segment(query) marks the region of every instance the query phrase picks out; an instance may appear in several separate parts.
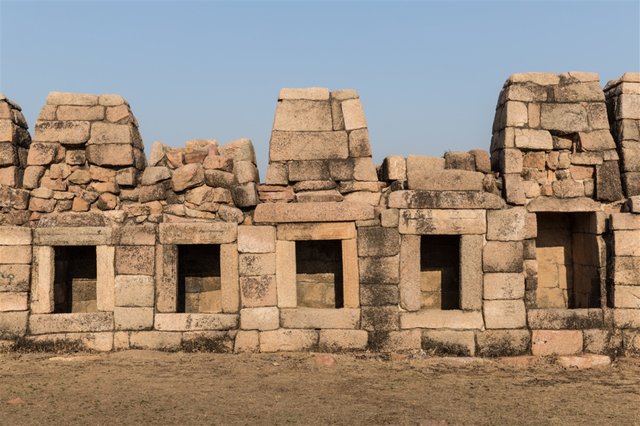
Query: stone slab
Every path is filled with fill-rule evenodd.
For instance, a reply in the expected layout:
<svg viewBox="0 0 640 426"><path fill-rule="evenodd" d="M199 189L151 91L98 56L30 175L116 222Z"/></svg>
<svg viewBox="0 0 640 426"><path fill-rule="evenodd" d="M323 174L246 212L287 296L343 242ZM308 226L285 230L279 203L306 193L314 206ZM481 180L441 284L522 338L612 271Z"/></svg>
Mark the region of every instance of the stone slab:
<svg viewBox="0 0 640 426"><path fill-rule="evenodd" d="M480 311L442 310L423 310L416 312L408 312L400 314L400 327L403 329L419 328L434 329L482 329L484 325L482 314Z"/></svg>
<svg viewBox="0 0 640 426"><path fill-rule="evenodd" d="M297 309L281 309L280 314L281 323L283 328L296 329L353 329L358 328L360 317L360 309L346 309L348 308L337 309L295 308Z"/></svg>
<svg viewBox="0 0 640 426"><path fill-rule="evenodd" d="M494 194L481 191L438 191L402 190L389 193L388 204L390 208L413 209L499 209L503 208L507 205L502 198Z"/></svg>
<svg viewBox="0 0 640 426"><path fill-rule="evenodd" d="M276 330L260 332L260 352L299 351L306 351L311 350L316 347L318 340L318 333L314 330L288 330L280 329Z"/></svg>
<svg viewBox="0 0 640 426"><path fill-rule="evenodd" d="M438 210L416 209L401 209L399 220L399 232L402 234L438 235L482 234L486 232L486 215L484 211L478 210L458 210L448 209Z"/></svg>
<svg viewBox="0 0 640 426"><path fill-rule="evenodd" d="M67 246L90 245L108 245L112 244L112 228L106 227L60 227L56 228L38 228L34 229L33 241L35 245L48 246Z"/></svg>
<svg viewBox="0 0 640 426"><path fill-rule="evenodd" d="M214 222L208 223L164 223L159 225L159 239L161 244L222 244L235 242L237 238L237 225L232 223Z"/></svg>
<svg viewBox="0 0 640 426"><path fill-rule="evenodd" d="M114 314L110 312L99 312L95 313L80 313L58 314L32 314L29 318L29 333L34 335L55 333L112 331L114 326Z"/></svg>
<svg viewBox="0 0 640 426"><path fill-rule="evenodd" d="M155 313L154 328L160 331L189 331L212 330L226 330L238 328L238 315L234 314L212 313L214 314L204 313L173 313L165 314Z"/></svg>
<svg viewBox="0 0 640 426"><path fill-rule="evenodd" d="M273 131L271 137L269 155L270 161L309 160L336 159L345 159L349 157L348 146L348 137L346 131L303 132L295 132Z"/></svg>
<svg viewBox="0 0 640 426"><path fill-rule="evenodd" d="M256 208L254 215L254 221L257 223L283 223L306 222L337 222L363 220L369 220L374 218L374 210L373 206L363 203L345 202L310 202L308 203L271 203L259 204Z"/></svg>

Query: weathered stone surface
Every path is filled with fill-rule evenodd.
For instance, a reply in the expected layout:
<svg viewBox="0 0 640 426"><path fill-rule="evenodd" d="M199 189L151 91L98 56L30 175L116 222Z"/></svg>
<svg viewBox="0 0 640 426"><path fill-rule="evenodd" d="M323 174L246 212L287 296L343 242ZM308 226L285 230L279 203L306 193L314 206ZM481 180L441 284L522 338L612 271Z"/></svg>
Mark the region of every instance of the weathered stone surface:
<svg viewBox="0 0 640 426"><path fill-rule="evenodd" d="M589 198L582 197L569 199L560 199L552 197L539 197L527 204L527 210L530 212L593 212L600 211L602 208L601 204Z"/></svg>
<svg viewBox="0 0 640 426"><path fill-rule="evenodd" d="M41 121L36 124L34 139L39 142L58 142L62 144L69 145L83 144L89 140L90 124L88 121Z"/></svg>
<svg viewBox="0 0 640 426"><path fill-rule="evenodd" d="M640 257L628 257L616 256L613 261L613 278L616 285L640 285Z"/></svg>
<svg viewBox="0 0 640 426"><path fill-rule="evenodd" d="M446 190L469 191L482 191L484 175L482 173L463 170L441 170L424 168L418 169L412 167L410 162L411 156L407 159L408 167L407 173L408 177L408 188L414 190Z"/></svg>
<svg viewBox="0 0 640 426"><path fill-rule="evenodd" d="M262 331L269 330L274 330L280 328L280 319L278 307L260 307L258 308L245 308L240 311L240 328L244 330L258 330Z"/></svg>
<svg viewBox="0 0 640 426"><path fill-rule="evenodd" d="M374 215L373 207L367 204L348 202L326 202L322 203L288 204L273 203L261 204L257 206L254 214L254 221L258 223L280 223L303 222L335 222L373 219Z"/></svg>
<svg viewBox="0 0 640 426"><path fill-rule="evenodd" d="M363 257L374 256L393 256L398 254L400 250L400 235L396 229L379 227L370 227L366 228L361 228L358 233L358 255Z"/></svg>
<svg viewBox="0 0 640 426"><path fill-rule="evenodd" d="M171 180L173 190L177 192L200 185L204 183L204 170L200 164L188 164L174 170Z"/></svg>
<svg viewBox="0 0 640 426"><path fill-rule="evenodd" d="M285 330L281 329L277 330L260 332L260 352L302 351L311 350L317 346L318 340L318 333L314 330Z"/></svg>
<svg viewBox="0 0 640 426"><path fill-rule="evenodd" d="M400 209L399 232L403 234L483 234L486 230L486 216L484 211L480 210L455 210L449 209L435 210L419 209L421 210L409 209Z"/></svg>
<svg viewBox="0 0 640 426"><path fill-rule="evenodd" d="M327 330L320 330L319 335L319 350L330 352L340 352L366 350L368 341L368 333L364 330L349 330L329 329Z"/></svg>
<svg viewBox="0 0 640 426"><path fill-rule="evenodd" d="M570 103L566 104L560 104L544 103L541 108L541 126L547 130L553 130L565 132L575 132L588 131L589 129L586 110L582 105Z"/></svg>
<svg viewBox="0 0 640 426"><path fill-rule="evenodd" d="M12 338L26 335L27 329L27 324L29 312L25 311L23 312L0 312L0 337L5 338Z"/></svg>
<svg viewBox="0 0 640 426"><path fill-rule="evenodd" d="M2 292L0 295L0 312L19 311L24 311L28 309L28 292Z"/></svg>
<svg viewBox="0 0 640 426"><path fill-rule="evenodd" d="M475 353L475 336L473 331L434 330L424 330L422 333L422 349L429 354L440 356L473 356Z"/></svg>
<svg viewBox="0 0 640 426"><path fill-rule="evenodd" d="M482 235L461 235L460 240L460 308L464 310L480 310L482 306L482 280L483 276L482 257L484 238Z"/></svg>
<svg viewBox="0 0 640 426"><path fill-rule="evenodd" d="M390 156L383 159L382 170L382 179L386 181L394 180L398 180L403 181L407 179L406 161L404 157L398 156Z"/></svg>
<svg viewBox="0 0 640 426"><path fill-rule="evenodd" d="M389 207L394 208L423 209L499 209L504 207L505 203L501 197L490 193L478 191L395 191L390 194L388 199Z"/></svg>
<svg viewBox="0 0 640 426"><path fill-rule="evenodd" d="M484 299L489 300L498 300L523 299L525 290L524 275L520 273L488 273L484 275Z"/></svg>
<svg viewBox="0 0 640 426"><path fill-rule="evenodd" d="M81 313L59 314L32 314L29 318L29 332L34 335L43 334L75 332L88 332L109 331L113 330L114 320L114 313L108 312L99 312L97 313Z"/></svg>
<svg viewBox="0 0 640 426"><path fill-rule="evenodd" d="M275 274L276 270L275 261L275 253L242 253L239 257L239 272L241 276L245 276L268 275Z"/></svg>
<svg viewBox="0 0 640 426"><path fill-rule="evenodd" d="M348 138L346 132L291 132L273 131L270 144L270 161L329 159L334 159L347 158L349 154L348 147Z"/></svg>
<svg viewBox="0 0 640 426"><path fill-rule="evenodd" d="M261 276L256 276L240 277L240 285L241 301L242 307L253 308L253 307L276 306L277 302L276 280L274 275L265 275Z"/></svg>
<svg viewBox="0 0 640 426"><path fill-rule="evenodd" d="M163 350L172 350L174 351L180 348L182 336L182 333L176 332L144 331L140 332L132 332L129 337L131 350L132 349Z"/></svg>
<svg viewBox="0 0 640 426"><path fill-rule="evenodd" d="M0 245L26 245L31 244L32 239L31 230L32 229L20 227L6 226L0 226Z"/></svg>
<svg viewBox="0 0 640 426"><path fill-rule="evenodd" d="M360 310L343 308L341 309L325 309L303 308L298 308L294 309L281 309L280 316L281 323L283 328L298 329L353 329L358 327L360 318Z"/></svg>
<svg viewBox="0 0 640 426"><path fill-rule="evenodd" d="M277 236L279 240L322 240L345 239L352 239L356 237L356 229L353 223L346 222L344 223L312 223L290 224L282 224L277 226Z"/></svg>
<svg viewBox="0 0 640 426"><path fill-rule="evenodd" d="M616 285L614 292L614 306L618 308L629 308L640 309L640 286L626 286Z"/></svg>
<svg viewBox="0 0 640 426"><path fill-rule="evenodd" d="M563 355L569 355L582 352L583 348L583 338L582 331L576 330L556 330L552 331L544 330L534 330L532 334L532 354L536 356Z"/></svg>
<svg viewBox="0 0 640 426"><path fill-rule="evenodd" d="M481 311L439 310L422 310L418 312L409 312L400 314L400 325L402 329L418 328L437 329L482 329L484 324Z"/></svg>
<svg viewBox="0 0 640 426"><path fill-rule="evenodd" d="M488 331L478 332L476 336L478 347L478 354L485 357L508 356L524 355L528 353L531 339L529 330L486 330Z"/></svg>
<svg viewBox="0 0 640 426"><path fill-rule="evenodd" d="M273 127L274 130L287 131L328 131L332 130L332 120L330 104L327 98L327 101L295 100L282 100L278 102Z"/></svg>
<svg viewBox="0 0 640 426"><path fill-rule="evenodd" d="M259 332L256 330L239 330L236 334L234 345L234 353L255 353L259 352Z"/></svg>
<svg viewBox="0 0 640 426"><path fill-rule="evenodd" d="M98 95L89 94L85 94L62 92L50 92L47 97L46 102L49 105L76 105L89 106L98 104Z"/></svg>
<svg viewBox="0 0 640 426"><path fill-rule="evenodd" d="M85 226L81 227L72 227L42 228L34 229L33 242L37 245L61 246L68 245L107 245L111 244L112 238L112 230L108 227L94 227Z"/></svg>
<svg viewBox="0 0 640 426"><path fill-rule="evenodd" d="M160 243L165 244L221 244L235 242L237 237L237 228L236 224L217 222L209 223L164 223L159 225L159 235Z"/></svg>
<svg viewBox="0 0 640 426"><path fill-rule="evenodd" d="M640 230L625 230L623 231L616 231L614 234L614 248L616 256L633 256L640 257L640 244L637 242L640 241Z"/></svg>
<svg viewBox="0 0 640 426"><path fill-rule="evenodd" d="M388 257L364 257L359 259L360 282L365 283L390 284L399 282L399 256L392 256Z"/></svg>
<svg viewBox="0 0 640 426"><path fill-rule="evenodd" d="M596 168L596 193L597 199L605 201L615 201L623 198L623 195L619 167L617 161L606 161Z"/></svg>
<svg viewBox="0 0 640 426"><path fill-rule="evenodd" d="M344 118L345 129L348 131L367 127L367 124L365 116L362 105L359 99L349 99L342 102L341 106L342 110L342 114Z"/></svg>
<svg viewBox="0 0 640 426"><path fill-rule="evenodd" d="M526 326L526 312L523 300L486 300L483 305L484 318L487 329L500 329L523 328Z"/></svg>
<svg viewBox="0 0 640 426"><path fill-rule="evenodd" d="M134 164L133 148L127 144L102 144L100 145L88 145L86 151L87 160L91 163L101 166L130 166Z"/></svg>
<svg viewBox="0 0 640 426"><path fill-rule="evenodd" d="M154 329L161 331L190 331L213 330L225 330L237 328L238 323L238 316L234 314L217 314L177 313L169 314L155 314Z"/></svg>
<svg viewBox="0 0 640 426"><path fill-rule="evenodd" d="M119 275L115 277L115 305L122 307L152 307L154 304L154 278L146 275Z"/></svg>
<svg viewBox="0 0 640 426"><path fill-rule="evenodd" d="M527 213L525 207L516 207L508 209L491 211L487 212L487 233L486 237L488 240L509 241L519 241L524 239L526 229L525 225Z"/></svg>
<svg viewBox="0 0 640 426"><path fill-rule="evenodd" d="M153 328L154 320L154 309L151 307L115 307L114 310L113 315L115 326L115 330L144 330Z"/></svg>
<svg viewBox="0 0 640 426"><path fill-rule="evenodd" d="M0 293L5 292L25 292L29 290L30 286L30 266L25 264L9 264L7 265L0 265Z"/></svg>
<svg viewBox="0 0 640 426"><path fill-rule="evenodd" d="M399 312L396 306L382 306L378 307L361 307L361 328L370 331L390 331L399 329Z"/></svg>
<svg viewBox="0 0 640 426"><path fill-rule="evenodd" d="M256 206L259 202L258 194L257 189L255 182L250 182L245 184L244 184L233 187L232 192L233 200L236 206L241 207L251 207Z"/></svg>
<svg viewBox="0 0 640 426"><path fill-rule="evenodd" d="M568 309L560 308L558 309L529 309L527 314L529 327L533 329L577 329L600 328L604 326L604 319L602 309Z"/></svg>
<svg viewBox="0 0 640 426"><path fill-rule="evenodd" d="M152 185L157 183L171 178L170 170L166 167L162 166L156 166L152 167L147 167L144 171L142 175L141 182L142 185Z"/></svg>
<svg viewBox="0 0 640 426"><path fill-rule="evenodd" d="M486 272L522 272L523 268L523 247L522 242L507 242L489 241L485 246L483 252L483 270Z"/></svg>
<svg viewBox="0 0 640 426"><path fill-rule="evenodd" d="M348 140L349 146L349 155L354 158L363 157L370 157L372 153L371 148L369 143L369 139L368 130L365 128L360 128L349 132Z"/></svg>
<svg viewBox="0 0 640 426"><path fill-rule="evenodd" d="M313 100L318 101L329 100L329 90L326 88L313 87L311 88L284 88L280 90L278 98L280 100L297 100L301 99L306 100Z"/></svg>

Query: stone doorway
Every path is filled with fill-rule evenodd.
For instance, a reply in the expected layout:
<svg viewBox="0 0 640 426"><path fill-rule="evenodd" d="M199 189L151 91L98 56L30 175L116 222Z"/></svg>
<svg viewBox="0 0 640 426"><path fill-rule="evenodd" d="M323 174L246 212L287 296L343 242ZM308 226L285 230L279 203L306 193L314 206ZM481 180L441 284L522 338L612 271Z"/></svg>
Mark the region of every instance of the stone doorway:
<svg viewBox="0 0 640 426"><path fill-rule="evenodd" d="M217 313L222 312L221 277L220 252L220 245L214 244L205 244L201 245L178 245L178 269L176 313Z"/></svg>
<svg viewBox="0 0 640 426"><path fill-rule="evenodd" d="M423 309L432 309L451 310L460 309L460 235L422 235L420 243L420 280Z"/></svg>
<svg viewBox="0 0 640 426"><path fill-rule="evenodd" d="M55 269L54 282L54 313L85 313L97 311L97 273L96 246L59 246L54 248Z"/></svg>
<svg viewBox="0 0 640 426"><path fill-rule="evenodd" d="M295 241L297 303L297 307L324 308L344 308L342 249L342 240L311 240L309 241Z"/></svg>

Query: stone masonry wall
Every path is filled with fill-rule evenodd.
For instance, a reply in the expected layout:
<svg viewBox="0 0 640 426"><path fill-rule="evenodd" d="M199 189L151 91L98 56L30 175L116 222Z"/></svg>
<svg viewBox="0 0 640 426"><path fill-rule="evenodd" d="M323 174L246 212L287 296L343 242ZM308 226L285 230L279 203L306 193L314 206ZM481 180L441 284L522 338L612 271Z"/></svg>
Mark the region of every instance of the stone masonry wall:
<svg viewBox="0 0 640 426"><path fill-rule="evenodd" d="M92 350L151 349L231 352L320 351L422 351L436 355L468 356L606 354L640 354L640 198L634 191L634 127L639 120L636 97L637 74L629 73L606 86L606 99L596 74L572 72L561 74L513 74L499 96L490 151L447 152L441 157L415 155L386 157L380 166L374 166L362 101L354 90L282 89L276 108L265 184L261 183L253 146L247 138L220 144L214 139L189 140L181 149L155 142L147 160L130 105L120 96L50 93L36 125L32 143L18 106L1 95L0 104L0 347L72 341ZM92 276L64 277L63 269L91 272Z"/></svg>

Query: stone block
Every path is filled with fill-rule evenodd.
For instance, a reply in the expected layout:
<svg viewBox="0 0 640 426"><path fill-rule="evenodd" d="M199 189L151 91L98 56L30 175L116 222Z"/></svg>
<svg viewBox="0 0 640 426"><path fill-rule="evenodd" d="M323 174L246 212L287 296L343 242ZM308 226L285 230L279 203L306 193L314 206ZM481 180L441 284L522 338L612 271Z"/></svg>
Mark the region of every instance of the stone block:
<svg viewBox="0 0 640 426"><path fill-rule="evenodd" d="M420 330L403 330L399 331L391 331L384 333L373 333L370 337L369 345L371 349L380 352L399 352L414 351L420 349L421 345L421 334ZM380 336L379 338L375 338L376 334Z"/></svg>
<svg viewBox="0 0 640 426"><path fill-rule="evenodd" d="M278 99L281 100L313 100L318 101L329 100L329 90L326 88L311 87L313 88L283 88L280 90Z"/></svg>
<svg viewBox="0 0 640 426"><path fill-rule="evenodd" d="M581 353L583 349L583 335L581 330L556 330L552 331L546 330L534 330L532 333L532 354L536 356L569 355Z"/></svg>
<svg viewBox="0 0 640 426"><path fill-rule="evenodd" d="M522 242L509 242L489 241L485 246L483 252L483 268L484 272L523 272L523 246Z"/></svg>
<svg viewBox="0 0 640 426"><path fill-rule="evenodd" d="M602 164L596 167L596 196L598 200L607 201L615 201L624 198L622 188L619 165L617 161L604 161Z"/></svg>
<svg viewBox="0 0 640 426"><path fill-rule="evenodd" d="M136 245L140 246L147 245L156 245L156 232L157 226L154 224L137 224L135 225L127 225L116 228L113 229L113 236L114 244L121 245Z"/></svg>
<svg viewBox="0 0 640 426"><path fill-rule="evenodd" d="M32 256L31 253L31 246L0 246L0 265L23 264L30 264Z"/></svg>
<svg viewBox="0 0 640 426"><path fill-rule="evenodd" d="M234 314L208 313L167 313L163 314L159 313L155 315L154 329L161 331L191 331L214 330L226 330L238 328L238 315Z"/></svg>
<svg viewBox="0 0 640 426"><path fill-rule="evenodd" d="M180 192L193 187L201 185L204 183L204 170L201 164L188 164L174 170L171 179L172 188L176 192Z"/></svg>
<svg viewBox="0 0 640 426"><path fill-rule="evenodd" d="M369 142L369 136L367 127L354 130L350 131L348 137L349 149L349 153L350 157L358 158L359 157L370 157L372 153L371 152L371 148Z"/></svg>
<svg viewBox="0 0 640 426"><path fill-rule="evenodd" d="M478 355L485 357L512 356L524 355L529 353L529 349L531 340L530 332L527 330L488 330L476 333Z"/></svg>
<svg viewBox="0 0 640 426"><path fill-rule="evenodd" d="M238 252L236 244L221 244L220 249L221 279L221 297L222 311L226 313L233 313L238 312L240 305L239 282L239 277Z"/></svg>
<svg viewBox="0 0 640 426"><path fill-rule="evenodd" d="M398 286L394 285L362 285L360 288L360 303L364 306L376 306L397 305L399 302L399 293Z"/></svg>
<svg viewBox="0 0 640 426"><path fill-rule="evenodd" d="M422 349L431 355L444 356L473 356L475 353L475 336L473 331L434 330L423 330L421 336L421 343Z"/></svg>
<svg viewBox="0 0 640 426"><path fill-rule="evenodd" d="M276 307L261 307L259 308L245 308L240 311L240 328L244 330L258 330L262 331L269 330L274 330L280 328L280 318L279 309Z"/></svg>
<svg viewBox="0 0 640 426"><path fill-rule="evenodd" d="M154 282L153 277L142 275L120 275L115 277L115 306L122 307L154 307Z"/></svg>
<svg viewBox="0 0 640 426"><path fill-rule="evenodd" d="M348 131L367 127L367 124L363 108L360 99L348 99L341 103L342 114L344 118L345 129Z"/></svg>
<svg viewBox="0 0 640 426"><path fill-rule="evenodd" d="M115 306L113 313L113 317L115 324L115 330L144 330L153 328L154 320L154 308L150 307L119 307Z"/></svg>
<svg viewBox="0 0 640 426"><path fill-rule="evenodd" d="M142 175L141 182L142 185L152 185L157 183L171 178L171 173L168 167L161 166L156 166L152 167L147 167L144 171Z"/></svg>
<svg viewBox="0 0 640 426"><path fill-rule="evenodd" d="M9 226L0 226L0 245L27 245L31 244L32 239L31 232L30 228L17 227Z"/></svg>
<svg viewBox="0 0 640 426"><path fill-rule="evenodd" d="M27 329L27 323L29 315L28 310L23 312L0 312L0 337L5 338L12 338L26 335Z"/></svg>
<svg viewBox="0 0 640 426"><path fill-rule="evenodd" d="M444 190L463 191L483 191L483 184L484 174L477 172L462 170L453 170L451 169L443 170L422 168L424 169L417 169L411 166L409 160L413 157L409 156L407 160L408 166L407 174L408 178L407 183L408 188L414 190L436 190L440 191Z"/></svg>
<svg viewBox="0 0 640 426"><path fill-rule="evenodd" d="M89 163L101 166L130 166L134 165L133 150L132 146L125 144L103 144L101 145L88 145L86 151L86 156Z"/></svg>
<svg viewBox="0 0 640 426"><path fill-rule="evenodd" d="M367 349L368 337L368 333L364 330L352 330L328 329L319 331L319 342L318 346L320 351L333 352L361 351Z"/></svg>
<svg viewBox="0 0 640 426"><path fill-rule="evenodd" d="M292 308L297 306L296 259L295 242L278 240L276 244L276 271L278 307L283 308Z"/></svg>
<svg viewBox="0 0 640 426"><path fill-rule="evenodd" d="M374 219L374 211L373 206L361 203L345 202L320 202L316 203L306 203L302 204L288 203L270 203L260 204L256 207L253 220L257 223L282 223L305 222L336 222Z"/></svg>
<svg viewBox="0 0 640 426"><path fill-rule="evenodd" d="M79 226L81 227L68 227L46 228L40 228L34 229L33 241L35 245L59 246L78 245L109 245L112 241L112 229L108 227Z"/></svg>
<svg viewBox="0 0 640 426"><path fill-rule="evenodd" d="M526 312L523 300L486 300L483 305L484 318L487 329L501 329L522 328L526 327Z"/></svg>
<svg viewBox="0 0 640 426"><path fill-rule="evenodd" d="M387 181L397 180L404 181L407 179L407 170L406 161L404 157L398 156L389 156L384 159L382 165L382 180Z"/></svg>
<svg viewBox="0 0 640 426"><path fill-rule="evenodd" d="M360 181L373 181L377 182L378 178L375 165L374 165L371 157L360 157L354 159L354 171L353 176L355 180Z"/></svg>
<svg viewBox="0 0 640 426"><path fill-rule="evenodd" d="M236 335L234 345L234 353L255 353L259 352L259 332L256 330L247 330L249 331L239 330Z"/></svg>
<svg viewBox="0 0 640 426"><path fill-rule="evenodd" d="M329 173L331 178L337 181L348 181L353 180L354 176L354 170L355 166L354 162L354 158L349 158L347 159L340 159L332 160L328 162L329 169Z"/></svg>
<svg viewBox="0 0 640 426"><path fill-rule="evenodd" d="M399 283L399 261L400 255L384 257L364 257L358 259L360 278L360 283L387 284Z"/></svg>
<svg viewBox="0 0 640 426"><path fill-rule="evenodd" d="M91 125L91 137L88 143L91 144L126 144L131 145L134 143L130 125L126 124L115 124L103 122L98 122Z"/></svg>
<svg viewBox="0 0 640 426"><path fill-rule="evenodd" d="M500 169L502 173L518 173L516 174L522 173L523 165L523 152L519 149L505 149L501 151L500 160L501 164Z"/></svg>
<svg viewBox="0 0 640 426"><path fill-rule="evenodd" d="M578 139L582 151L596 151L615 150L616 146L610 131L608 129L604 130L599 130L587 132L578 132Z"/></svg>
<svg viewBox="0 0 640 426"><path fill-rule="evenodd" d="M332 122L331 107L328 99L325 101L315 101L298 99L292 100L279 100L276 109L275 118L273 126L273 130L286 131L330 131L333 129Z"/></svg>
<svg viewBox="0 0 640 426"><path fill-rule="evenodd" d="M30 145L27 160L28 166L49 165L57 158L61 146L57 143L46 143L34 142ZM12 165L16 164L16 154L14 146L9 147L8 144L0 144L0 165Z"/></svg>
<svg viewBox="0 0 640 426"><path fill-rule="evenodd" d="M396 208L421 209L500 209L504 207L505 203L500 196L486 192L474 191L394 191L389 194L388 201L389 207Z"/></svg>
<svg viewBox="0 0 640 426"><path fill-rule="evenodd" d="M241 301L242 307L246 307L250 308L254 307L275 306L277 305L277 295L275 275L267 275L261 276L240 277L239 281L240 285Z"/></svg>
<svg viewBox="0 0 640 426"><path fill-rule="evenodd" d="M111 331L113 330L115 314L110 312L100 312L96 313L80 313L58 314L32 314L29 318L29 333L33 335L58 333L81 332L90 332Z"/></svg>
<svg viewBox="0 0 640 426"><path fill-rule="evenodd" d="M239 272L240 276L274 275L276 272L276 257L275 253L244 253L239 255Z"/></svg>
<svg viewBox="0 0 640 426"><path fill-rule="evenodd" d="M34 139L39 142L57 142L66 145L84 144L89 140L90 128L90 123L87 121L41 121L36 124Z"/></svg>
<svg viewBox="0 0 640 426"><path fill-rule="evenodd" d="M484 325L482 314L480 311L442 310L429 310L425 309L417 312L406 312L400 314L400 327L403 329L420 328L433 329L440 329L444 328L451 329L482 329Z"/></svg>
<svg viewBox="0 0 640 426"><path fill-rule="evenodd" d="M294 182L310 180L329 180L330 175L327 161L315 160L310 160L308 161L292 161L288 163L288 177L289 181Z"/></svg>
<svg viewBox="0 0 640 426"><path fill-rule="evenodd" d="M236 179L239 184L242 184L250 182L254 182L259 183L260 179L259 178L258 170L255 164L249 161L235 161L234 164L234 172Z"/></svg>
<svg viewBox="0 0 640 426"><path fill-rule="evenodd" d="M116 246L115 265L115 270L118 275L146 275L151 276L154 274L155 246Z"/></svg>
<svg viewBox="0 0 640 426"><path fill-rule="evenodd" d="M296 329L353 329L358 328L360 317L360 310L344 308L340 309L295 308L297 309L280 309L280 319L283 328Z"/></svg>
<svg viewBox="0 0 640 426"><path fill-rule="evenodd" d="M621 230L614 232L614 252L616 256L631 256L640 257L640 244L637 242L640 241L640 230Z"/></svg>
<svg viewBox="0 0 640 426"><path fill-rule="evenodd" d="M546 103L541 105L541 125L543 129L570 133L588 131L589 129L586 110L582 105L573 103L563 104L557 103Z"/></svg>
<svg viewBox="0 0 640 426"><path fill-rule="evenodd" d="M169 350L174 351L180 348L182 340L182 333L178 332L145 331L144 331L139 332L131 332L129 338L129 345L131 349L162 350Z"/></svg>
<svg viewBox="0 0 640 426"><path fill-rule="evenodd" d="M527 211L524 207L515 207L504 210L487 211L487 240L510 241L519 241L525 239Z"/></svg>
<svg viewBox="0 0 640 426"><path fill-rule="evenodd" d="M98 95L89 94L85 94L62 92L49 92L46 101L47 105L76 105L89 106L98 104Z"/></svg>
<svg viewBox="0 0 640 426"><path fill-rule="evenodd" d="M529 327L533 329L576 329L601 328L605 326L602 309L573 309L557 308L555 309L529 309L527 314Z"/></svg>
<svg viewBox="0 0 640 426"><path fill-rule="evenodd" d="M21 311L26 311L28 308L28 292L0 292L0 312Z"/></svg>
<svg viewBox="0 0 640 426"><path fill-rule="evenodd" d="M613 280L616 286L619 285L631 285L640 286L640 257L628 257L616 256L613 260Z"/></svg>
<svg viewBox="0 0 640 426"><path fill-rule="evenodd" d="M250 182L242 185L235 186L232 190L233 201L237 207L251 207L256 206L259 202L257 187L254 182Z"/></svg>
<svg viewBox="0 0 640 426"><path fill-rule="evenodd" d="M560 199L552 197L539 197L527 204L527 210L530 212L582 212L596 212L601 210L601 204L591 199L583 197L568 199Z"/></svg>
<svg viewBox="0 0 640 426"><path fill-rule="evenodd" d="M260 332L260 352L308 351L313 349L317 346L318 340L318 333L314 330L281 330L276 330Z"/></svg>
<svg viewBox="0 0 640 426"><path fill-rule="evenodd" d="M399 224L399 209L386 209L381 212L380 218L381 224L384 227L397 228Z"/></svg>
<svg viewBox="0 0 640 426"><path fill-rule="evenodd" d="M26 264L8 264L6 265L0 264L0 294L4 292L25 292L29 290L30 286L30 265Z"/></svg>
<svg viewBox="0 0 640 426"><path fill-rule="evenodd" d="M266 253L275 252L276 227L268 226L238 226L238 251L241 253Z"/></svg>
<svg viewBox="0 0 640 426"><path fill-rule="evenodd" d="M243 138L228 143L220 147L220 154L231 158L235 161L250 161L256 164L256 160L255 151L252 143L250 139Z"/></svg>
<svg viewBox="0 0 640 426"><path fill-rule="evenodd" d="M484 299L489 300L517 300L523 298L525 290L524 275L520 273L488 273L484 275Z"/></svg>
<svg viewBox="0 0 640 426"><path fill-rule="evenodd" d="M159 239L161 244L222 244L235 242L237 237L237 224L218 222L211 222L209 223L163 223L159 225Z"/></svg>
<svg viewBox="0 0 640 426"><path fill-rule="evenodd" d="M307 160L336 159L343 159L347 158L349 154L347 133L343 131L319 132L291 132L273 131L270 143L270 161Z"/></svg>
<svg viewBox="0 0 640 426"><path fill-rule="evenodd" d="M342 223L312 223L290 224L281 224L277 226L277 234L278 240L303 240L307 241L312 240L352 239L356 237L356 229L353 223L347 222Z"/></svg>
<svg viewBox="0 0 640 426"><path fill-rule="evenodd" d="M361 328L370 331L384 331L399 330L399 309L395 306L384 306L380 307L361 307Z"/></svg>
<svg viewBox="0 0 640 426"><path fill-rule="evenodd" d="M482 256L484 241L483 235L462 235L460 243L460 308L464 310L480 310L482 306L482 293L483 289L482 282L483 277Z"/></svg>
<svg viewBox="0 0 640 426"><path fill-rule="evenodd" d="M603 329L592 329L590 330L583 330L584 352L588 353L603 354L614 356L621 353L622 347L622 334L619 330Z"/></svg>
<svg viewBox="0 0 640 426"><path fill-rule="evenodd" d="M420 263L420 257L416 254L420 253L420 236L416 235L402 235L402 240L400 252L400 280L399 284L400 300L400 306L409 311L416 311L420 309L422 305Z"/></svg>
<svg viewBox="0 0 640 426"><path fill-rule="evenodd" d="M380 256L393 256L399 254L400 250L400 235L396 229L392 228L374 227L368 227L366 228L360 228L358 232L358 255L363 257Z"/></svg>
<svg viewBox="0 0 640 426"><path fill-rule="evenodd" d="M486 213L482 210L462 210L444 209L438 210L416 209L400 209L399 232L402 234L430 234L428 235L441 234L457 235L466 234L484 234L486 231Z"/></svg>
<svg viewBox="0 0 640 426"><path fill-rule="evenodd" d="M617 308L629 308L640 309L640 285L628 286L616 285L614 291L614 306Z"/></svg>

